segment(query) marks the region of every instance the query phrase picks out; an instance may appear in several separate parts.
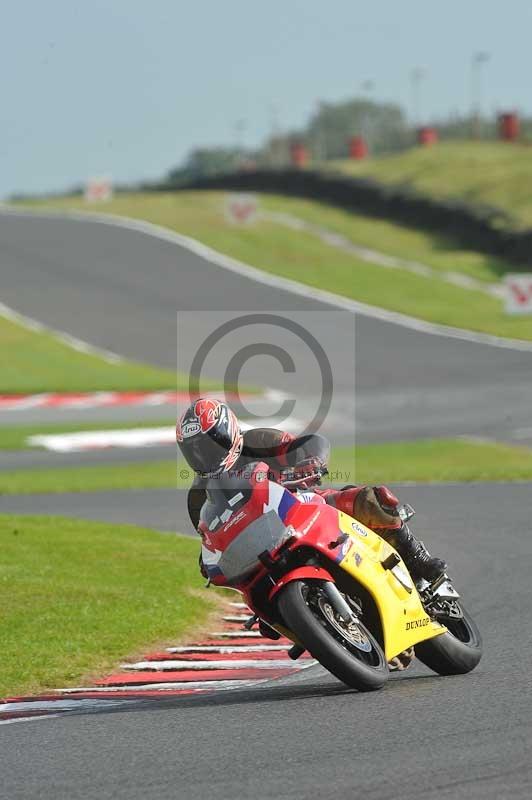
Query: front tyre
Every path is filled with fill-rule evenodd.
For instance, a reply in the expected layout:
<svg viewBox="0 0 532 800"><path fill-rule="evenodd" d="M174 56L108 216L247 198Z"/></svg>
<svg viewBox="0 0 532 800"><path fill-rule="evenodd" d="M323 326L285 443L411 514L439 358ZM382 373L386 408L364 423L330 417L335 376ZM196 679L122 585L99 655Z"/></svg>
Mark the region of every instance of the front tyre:
<svg viewBox="0 0 532 800"><path fill-rule="evenodd" d="M435 672L441 675L455 675L468 673L478 665L482 655L482 642L479 630L470 614L461 605L455 604L462 616L443 617L438 618L447 628L447 632L427 641L415 645L415 652L418 659Z"/></svg>
<svg viewBox="0 0 532 800"><path fill-rule="evenodd" d="M384 654L378 642L361 622L346 624L335 614L323 589L323 582L297 580L291 582L280 591L277 602L280 614L288 628L294 633L311 655L340 680L349 686L362 691L372 691L382 688L388 677L388 668Z"/></svg>

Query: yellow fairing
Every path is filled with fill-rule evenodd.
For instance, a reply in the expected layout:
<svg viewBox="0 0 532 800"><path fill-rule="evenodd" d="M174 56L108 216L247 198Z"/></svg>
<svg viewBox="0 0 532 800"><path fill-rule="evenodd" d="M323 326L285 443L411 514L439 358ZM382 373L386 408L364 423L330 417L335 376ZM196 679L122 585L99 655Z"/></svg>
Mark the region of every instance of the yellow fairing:
<svg viewBox="0 0 532 800"><path fill-rule="evenodd" d="M385 570L380 563L391 554L396 551L379 536L348 515L338 511L340 529L350 537L342 546L343 556L339 562L340 566L366 588L375 600L381 619L384 636L384 649L387 660L419 642L432 638L445 632L446 628L429 617L422 606L418 593L402 561L392 570Z"/></svg>

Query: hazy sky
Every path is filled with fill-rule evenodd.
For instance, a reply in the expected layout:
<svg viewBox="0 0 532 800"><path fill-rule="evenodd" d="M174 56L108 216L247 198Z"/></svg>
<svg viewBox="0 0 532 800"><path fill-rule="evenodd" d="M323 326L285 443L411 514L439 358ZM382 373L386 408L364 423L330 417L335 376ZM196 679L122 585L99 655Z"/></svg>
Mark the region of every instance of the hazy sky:
<svg viewBox="0 0 532 800"><path fill-rule="evenodd" d="M410 71L417 66L428 72L421 88L421 109L427 117L470 108L471 55L478 50L492 54L484 69L485 110L514 106L532 113L532 2L528 0L401 0L330 0L323 2L296 0L182 2L178 0L52 0L48 2L3 0L0 33L0 198L14 191L45 191L65 187L95 174L111 174L117 181L158 176L181 161L191 146L235 143L237 120L245 120L244 144L256 145L270 132L274 107L281 129L302 125L319 100L340 100L357 94L363 81L374 80L373 97L411 106Z"/></svg>

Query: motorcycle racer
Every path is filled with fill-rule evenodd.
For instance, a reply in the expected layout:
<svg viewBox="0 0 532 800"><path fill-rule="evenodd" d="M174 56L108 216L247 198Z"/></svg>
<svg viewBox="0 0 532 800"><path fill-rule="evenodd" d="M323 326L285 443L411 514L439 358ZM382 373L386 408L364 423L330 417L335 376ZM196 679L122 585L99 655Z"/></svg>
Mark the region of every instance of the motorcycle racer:
<svg viewBox="0 0 532 800"><path fill-rule="evenodd" d="M237 418L227 404L211 398L198 398L184 411L177 423L176 430L177 443L183 456L196 475L186 498L192 525L201 533L200 512L206 500L207 479L231 470L239 471L252 462L263 461L271 468L270 478L280 483L304 502L325 502L355 518L377 533L397 550L415 580L424 579L431 582L445 572L446 564L442 559L431 556L423 544L414 537L399 515L399 500L387 486L346 486L341 489L320 489L321 477L327 474L327 464L330 447L324 437L314 434L297 437L274 428L255 428L242 433Z"/></svg>

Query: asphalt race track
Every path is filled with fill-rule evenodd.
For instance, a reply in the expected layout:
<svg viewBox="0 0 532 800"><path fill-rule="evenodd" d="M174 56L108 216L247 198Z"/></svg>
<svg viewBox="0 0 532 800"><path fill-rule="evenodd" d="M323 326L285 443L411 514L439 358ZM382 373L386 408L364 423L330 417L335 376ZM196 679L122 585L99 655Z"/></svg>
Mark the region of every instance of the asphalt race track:
<svg viewBox="0 0 532 800"><path fill-rule="evenodd" d="M528 486L476 485L469 487L410 487L402 493L420 509L417 527L452 563L452 573L484 635L485 655L476 671L467 676L441 679L419 665L396 678L380 693L360 695L347 689L317 666L294 679L274 682L253 691L244 690L200 697L138 702L124 711L68 716L0 727L2 778L0 796L10 800L49 797L69 799L142 798L160 795L197 800L208 798L310 798L365 797L375 800L402 797L457 800L462 798L527 800L532 795L530 666L532 654L529 626L532 598L530 579L530 510Z"/></svg>
<svg viewBox="0 0 532 800"><path fill-rule="evenodd" d="M39 514L69 516L110 522L135 524L157 530L172 532L177 531L187 534L196 535L190 523L186 506L186 491L170 489L103 491L98 492L7 496L0 503L3 513Z"/></svg>
<svg viewBox="0 0 532 800"><path fill-rule="evenodd" d="M344 329L338 329L335 318L320 320L320 312L333 310L324 304L256 283L210 263L175 244L142 233L100 223L0 214L1 302L41 322L128 357L171 368L185 363L203 340L210 311L250 312L275 311L288 315L305 312L329 358L334 361L335 393L340 399L346 386L344 428L351 420L353 373L356 369L356 435L359 442L463 434L512 438L513 432L532 427L531 417L532 377L532 354L427 335L357 314L355 342L351 314L340 321ZM289 378L272 359L250 359L246 378L263 386L265 374L271 387L286 389ZM187 336L180 339L179 360L177 353L177 312L196 312L187 318ZM299 373L289 388L305 395L307 375ZM228 360L212 363L210 376L221 378Z"/></svg>
<svg viewBox="0 0 532 800"><path fill-rule="evenodd" d="M2 762L0 798L139 798L160 795L188 798L329 798L365 796L369 800L403 797L434 799L477 798L524 800L532 795L530 662L532 654L529 620L532 610L529 485L480 485L407 487L401 493L418 508L416 529L433 549L449 559L454 577L482 631L486 650L479 668L469 676L439 678L419 666L393 679L382 693L361 695L348 690L319 668L255 689L191 698L138 703L125 711L65 716L0 727ZM50 325L127 356L169 366L176 363L176 308L300 311L320 304L260 286L212 265L168 242L94 223L24 218L0 216L1 301ZM514 431L531 426L532 353L506 350L419 333L365 317L356 317L357 432L369 440L434 435L494 435L511 439ZM166 530L174 512L176 523L183 520L182 495L164 491L143 493L120 511L121 494L4 498L1 510L47 511L96 514L108 503L104 518L138 521ZM320 332L327 345L349 354L350 344L325 324ZM150 503L149 519L137 516Z"/></svg>

